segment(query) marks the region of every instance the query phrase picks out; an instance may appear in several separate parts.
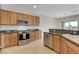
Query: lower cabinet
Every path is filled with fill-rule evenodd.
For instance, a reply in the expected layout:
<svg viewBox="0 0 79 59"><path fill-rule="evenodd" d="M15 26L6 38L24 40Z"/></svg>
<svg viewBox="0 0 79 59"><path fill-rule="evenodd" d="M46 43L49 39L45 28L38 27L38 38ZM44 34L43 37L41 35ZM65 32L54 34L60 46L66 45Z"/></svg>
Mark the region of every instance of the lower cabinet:
<svg viewBox="0 0 79 59"><path fill-rule="evenodd" d="M61 54L67 54L67 48L66 39L62 37L61 40Z"/></svg>
<svg viewBox="0 0 79 59"><path fill-rule="evenodd" d="M2 44L1 42L2 46L1 44L2 48L5 48L17 45L18 43L18 34L16 33L5 33L1 35L1 40Z"/></svg>
<svg viewBox="0 0 79 59"><path fill-rule="evenodd" d="M68 54L76 54L76 53L72 48L68 47L66 48L68 48L68 52L67 50Z"/></svg>
<svg viewBox="0 0 79 59"><path fill-rule="evenodd" d="M35 39L35 32L30 32L30 41L36 40Z"/></svg>
<svg viewBox="0 0 79 59"><path fill-rule="evenodd" d="M32 31L34 32L30 32L30 41L32 41L38 39L39 39L39 33L40 35L39 31Z"/></svg>
<svg viewBox="0 0 79 59"><path fill-rule="evenodd" d="M10 47L11 46L10 35L11 34L4 34L3 38L4 36L4 39L3 46L4 44L3 48ZM3 40L3 39L2 38L2 40Z"/></svg>
<svg viewBox="0 0 79 59"><path fill-rule="evenodd" d="M63 54L79 54L79 45L78 45L66 38L60 35L48 33L44 32L44 45L45 45L57 52Z"/></svg>
<svg viewBox="0 0 79 59"><path fill-rule="evenodd" d="M62 37L61 38L61 53L64 54L79 54L79 46L78 46L67 39Z"/></svg>
<svg viewBox="0 0 79 59"><path fill-rule="evenodd" d="M37 31L35 33L35 39L39 39L39 35L40 33L41 32Z"/></svg>
<svg viewBox="0 0 79 59"><path fill-rule="evenodd" d="M18 37L17 33L12 33L11 36L11 46L16 46L18 43Z"/></svg>
<svg viewBox="0 0 79 59"><path fill-rule="evenodd" d="M60 36L58 35L53 35L53 42L54 48L53 49L58 52L60 52Z"/></svg>

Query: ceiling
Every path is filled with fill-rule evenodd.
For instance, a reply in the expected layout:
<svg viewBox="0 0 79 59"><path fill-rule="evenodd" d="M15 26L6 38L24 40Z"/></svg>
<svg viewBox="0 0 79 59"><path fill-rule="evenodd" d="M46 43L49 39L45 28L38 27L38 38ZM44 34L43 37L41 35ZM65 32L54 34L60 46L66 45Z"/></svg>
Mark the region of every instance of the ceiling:
<svg viewBox="0 0 79 59"><path fill-rule="evenodd" d="M20 10L21 9L26 10L39 14L52 17L56 17L56 18L65 16L69 15L78 14L79 12L79 4L34 4L37 5L37 8L33 8L33 4L14 4L16 5L12 4L7 4L9 5L2 5L5 6L11 6L11 8L14 7L12 8L16 8Z"/></svg>

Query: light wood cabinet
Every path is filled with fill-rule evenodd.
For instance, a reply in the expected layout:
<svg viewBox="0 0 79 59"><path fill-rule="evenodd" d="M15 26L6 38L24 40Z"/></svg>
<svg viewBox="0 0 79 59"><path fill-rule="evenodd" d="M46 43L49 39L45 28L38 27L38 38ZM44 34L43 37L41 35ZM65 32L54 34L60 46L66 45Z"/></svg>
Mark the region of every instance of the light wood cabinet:
<svg viewBox="0 0 79 59"><path fill-rule="evenodd" d="M10 46L11 43L10 38L10 34L4 34L4 47L2 48L10 47L11 45Z"/></svg>
<svg viewBox="0 0 79 59"><path fill-rule="evenodd" d="M68 48L66 39L62 37L61 38L61 54L67 54L68 53L67 48Z"/></svg>
<svg viewBox="0 0 79 59"><path fill-rule="evenodd" d="M28 25L31 26L35 26L39 25L40 21L39 22L39 17L37 16L30 15L19 13L14 12L10 11L2 10L1 8L0 13L0 24L7 25L16 25L18 21L18 20L27 21L28 21Z"/></svg>
<svg viewBox="0 0 79 59"><path fill-rule="evenodd" d="M18 34L16 33L4 33L3 35L2 33L1 40L2 44L0 45L4 48L5 48L17 45L18 43Z"/></svg>
<svg viewBox="0 0 79 59"><path fill-rule="evenodd" d="M35 31L35 39L39 39L39 31Z"/></svg>
<svg viewBox="0 0 79 59"><path fill-rule="evenodd" d="M9 12L10 20L10 24L17 24L17 13L13 12Z"/></svg>
<svg viewBox="0 0 79 59"><path fill-rule="evenodd" d="M31 15L29 15L29 25L32 26L33 24L33 16Z"/></svg>
<svg viewBox="0 0 79 59"><path fill-rule="evenodd" d="M69 50L68 51L69 51L68 54L70 54L72 50L73 52L72 53L73 53L76 54L74 53L79 54L79 46L78 46L70 41L69 42L66 38L67 42L67 43ZM70 50L71 48L71 51L70 51Z"/></svg>
<svg viewBox="0 0 79 59"><path fill-rule="evenodd" d="M36 20L36 25L39 26L40 24L40 19L37 15Z"/></svg>
<svg viewBox="0 0 79 59"><path fill-rule="evenodd" d="M1 45L1 33L0 35L0 47Z"/></svg>
<svg viewBox="0 0 79 59"><path fill-rule="evenodd" d="M8 11L2 10L1 11L1 17L0 24L4 24L2 25L6 24L9 24L9 16Z"/></svg>
<svg viewBox="0 0 79 59"><path fill-rule="evenodd" d="M61 38L61 53L68 54L79 54L79 46L78 46L67 39L62 37Z"/></svg>
<svg viewBox="0 0 79 59"><path fill-rule="evenodd" d="M53 43L54 47L54 50L58 52L60 52L60 36L58 35L53 35L53 41L54 45Z"/></svg>
<svg viewBox="0 0 79 59"><path fill-rule="evenodd" d="M18 17L17 15L18 20L22 20L23 18L23 14L19 13L18 12Z"/></svg>
<svg viewBox="0 0 79 59"><path fill-rule="evenodd" d="M67 49L69 50L67 50L68 54L76 54L76 53L72 48L68 47Z"/></svg>
<svg viewBox="0 0 79 59"><path fill-rule="evenodd" d="M30 39L31 41L35 40L35 32L30 32Z"/></svg>
<svg viewBox="0 0 79 59"><path fill-rule="evenodd" d="M12 33L10 37L12 38L10 38L11 40L11 46L16 46L18 43L18 34L16 33Z"/></svg>
<svg viewBox="0 0 79 59"><path fill-rule="evenodd" d="M36 26L37 20L35 16L33 16L33 20L32 21L34 26Z"/></svg>

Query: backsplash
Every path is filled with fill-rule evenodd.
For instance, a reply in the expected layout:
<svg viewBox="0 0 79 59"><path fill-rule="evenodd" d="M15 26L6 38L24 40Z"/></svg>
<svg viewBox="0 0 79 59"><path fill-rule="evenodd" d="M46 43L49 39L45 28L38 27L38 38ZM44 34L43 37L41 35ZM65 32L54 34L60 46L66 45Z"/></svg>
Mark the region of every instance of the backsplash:
<svg viewBox="0 0 79 59"><path fill-rule="evenodd" d="M1 25L0 28L0 30L22 30L33 29L40 28L37 26L22 26L10 25Z"/></svg>

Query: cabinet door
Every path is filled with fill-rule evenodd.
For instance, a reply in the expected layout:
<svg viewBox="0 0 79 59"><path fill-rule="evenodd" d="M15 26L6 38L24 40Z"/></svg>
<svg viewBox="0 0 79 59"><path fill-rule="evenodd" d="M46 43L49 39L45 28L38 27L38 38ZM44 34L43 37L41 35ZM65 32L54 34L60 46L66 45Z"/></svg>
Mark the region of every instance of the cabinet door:
<svg viewBox="0 0 79 59"><path fill-rule="evenodd" d="M37 20L36 25L39 26L40 24L40 18L38 16L37 18L36 22Z"/></svg>
<svg viewBox="0 0 79 59"><path fill-rule="evenodd" d="M68 50L68 54L79 54L79 46L78 46L70 41L67 40ZM70 52L70 50L71 50L71 51Z"/></svg>
<svg viewBox="0 0 79 59"><path fill-rule="evenodd" d="M35 32L30 32L30 39L31 41L35 40Z"/></svg>
<svg viewBox="0 0 79 59"><path fill-rule="evenodd" d="M11 38L11 46L16 46L18 43L18 37L17 33L11 33L10 40Z"/></svg>
<svg viewBox="0 0 79 59"><path fill-rule="evenodd" d="M9 18L8 11L2 10L1 11L1 24L9 24Z"/></svg>
<svg viewBox="0 0 79 59"><path fill-rule="evenodd" d="M31 15L27 16L29 17L29 25L32 26L33 24L33 16Z"/></svg>
<svg viewBox="0 0 79 59"><path fill-rule="evenodd" d="M0 47L1 45L1 33L0 35Z"/></svg>
<svg viewBox="0 0 79 59"><path fill-rule="evenodd" d="M35 39L39 39L39 31L35 31Z"/></svg>
<svg viewBox="0 0 79 59"><path fill-rule="evenodd" d="M61 38L61 54L67 54L67 46L66 39L62 37Z"/></svg>
<svg viewBox="0 0 79 59"><path fill-rule="evenodd" d="M10 34L4 34L4 48L12 46L10 45L11 43L10 38Z"/></svg>
<svg viewBox="0 0 79 59"><path fill-rule="evenodd" d="M68 54L76 54L76 53L72 48L68 47Z"/></svg>
<svg viewBox="0 0 79 59"><path fill-rule="evenodd" d="M18 16L18 20L21 19L22 21L23 17L23 14L19 13L18 14L17 18Z"/></svg>
<svg viewBox="0 0 79 59"><path fill-rule="evenodd" d="M35 16L33 16L32 22L34 27L35 25L36 27L36 23L37 21Z"/></svg>
<svg viewBox="0 0 79 59"><path fill-rule="evenodd" d="M17 13L13 12L8 13L10 14L10 24L17 24Z"/></svg>
<svg viewBox="0 0 79 59"><path fill-rule="evenodd" d="M59 35L55 35L53 36L54 44L54 50L58 52L60 52L60 36Z"/></svg>

